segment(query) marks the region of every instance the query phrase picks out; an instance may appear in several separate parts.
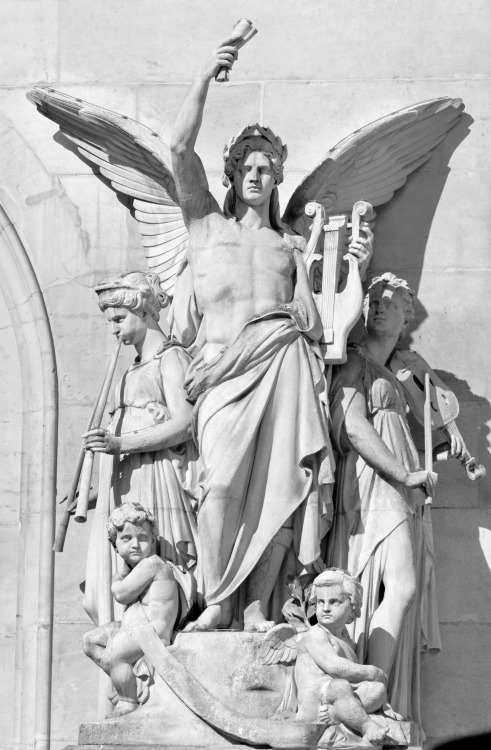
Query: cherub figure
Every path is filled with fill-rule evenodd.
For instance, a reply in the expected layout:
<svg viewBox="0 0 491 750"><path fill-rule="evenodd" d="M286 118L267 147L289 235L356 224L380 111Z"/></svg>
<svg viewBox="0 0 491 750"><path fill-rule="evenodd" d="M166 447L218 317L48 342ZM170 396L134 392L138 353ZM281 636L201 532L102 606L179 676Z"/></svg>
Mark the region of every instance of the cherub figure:
<svg viewBox="0 0 491 750"><path fill-rule="evenodd" d="M123 568L113 576L111 589L115 600L125 607L121 622L107 623L88 632L83 639L84 653L110 676L119 698L117 706L111 717L120 716L133 711L138 707L136 678L133 667L143 654L135 634L135 628L149 621L166 647L170 644L179 611L179 597L178 586L169 564L157 554L157 528L154 518L148 510L138 503L128 502L114 509L107 524L108 538L124 562Z"/></svg>
<svg viewBox="0 0 491 750"><path fill-rule="evenodd" d="M362 737L364 743L380 743L387 734L387 728L374 721L370 715L382 708L388 718L401 719L387 704L386 689L387 675L376 666L359 664L345 627L360 615L363 593L362 586L348 572L331 567L314 579L311 596L316 605L317 624L311 627L306 621L307 631L297 635L291 625L278 625L267 634L262 652L265 663L286 662L296 660L294 670L298 704L295 720L309 722L320 721L329 725L341 724Z"/></svg>

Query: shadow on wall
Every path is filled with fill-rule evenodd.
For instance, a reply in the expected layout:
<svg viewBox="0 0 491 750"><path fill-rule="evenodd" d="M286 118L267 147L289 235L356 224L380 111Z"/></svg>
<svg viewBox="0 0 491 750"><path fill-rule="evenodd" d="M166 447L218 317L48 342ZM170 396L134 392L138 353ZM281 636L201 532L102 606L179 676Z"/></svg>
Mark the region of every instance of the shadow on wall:
<svg viewBox="0 0 491 750"><path fill-rule="evenodd" d="M429 161L409 177L405 186L397 192L389 203L377 209L376 231L376 248L374 256L373 273L388 270L404 277L418 295L427 242L434 216L444 188L450 169L448 165L453 153L469 134L471 125L474 121L470 115L464 112L458 123L448 134L444 140L434 151ZM428 316L422 304L416 303L416 320L419 324Z"/></svg>
<svg viewBox="0 0 491 750"><path fill-rule="evenodd" d="M411 287L418 295L427 243L433 219L450 171L449 162L454 152L470 133L470 127L474 120L469 114L464 112L457 124L435 150L427 163L408 177L406 184L396 192L390 202L376 209L375 238L375 250L371 266L367 274L367 284L374 276L386 271L390 271L406 279ZM409 333L409 343L412 334L428 316L427 310L418 298L415 307L415 317ZM350 340L357 342L363 335L363 321L360 320L351 333Z"/></svg>
<svg viewBox="0 0 491 750"><path fill-rule="evenodd" d="M434 217L450 171L449 162L454 152L469 134L473 119L468 113L464 113L457 124L433 153L431 159L420 169L410 175L405 186L397 192L389 203L378 208L375 229L376 241L373 266L369 271L367 280L384 271L390 271L406 279L417 295L422 275L427 243ZM436 370L436 374L444 381L455 394L465 413L457 422L462 428L464 438L472 455L485 465L488 476L479 483L480 506L491 507L490 479L491 475L491 457L489 453L489 428L485 425L491 420L491 406L485 397L473 393L466 382L455 377L452 373ZM410 347L413 335L428 316L428 311L417 296L415 307L415 317L407 340L402 343L404 347ZM451 463L457 465L450 470L455 479L460 472L458 483L469 482L462 467L458 466L456 460ZM358 341L364 332L361 321L353 332L351 339ZM417 443L420 435L415 435Z"/></svg>

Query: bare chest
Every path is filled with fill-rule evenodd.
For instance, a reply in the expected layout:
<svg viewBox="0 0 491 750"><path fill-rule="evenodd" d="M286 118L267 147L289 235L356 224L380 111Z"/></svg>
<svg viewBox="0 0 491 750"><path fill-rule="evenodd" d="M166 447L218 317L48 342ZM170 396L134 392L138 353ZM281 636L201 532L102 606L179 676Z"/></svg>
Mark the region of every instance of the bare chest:
<svg viewBox="0 0 491 750"><path fill-rule="evenodd" d="M225 227L219 227L214 231L195 237L190 251L190 263L193 276L195 292L203 308L210 304L215 304L223 300L239 300L259 296L282 302L291 297L295 264L293 253L280 236L271 230L250 231L225 222Z"/></svg>

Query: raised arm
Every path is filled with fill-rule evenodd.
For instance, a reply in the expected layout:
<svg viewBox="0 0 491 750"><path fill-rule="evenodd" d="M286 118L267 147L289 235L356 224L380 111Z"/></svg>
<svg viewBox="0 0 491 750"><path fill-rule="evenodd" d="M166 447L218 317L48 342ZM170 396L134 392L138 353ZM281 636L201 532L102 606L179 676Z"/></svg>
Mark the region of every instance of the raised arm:
<svg viewBox="0 0 491 750"><path fill-rule="evenodd" d="M225 39L213 53L198 75L184 101L179 112L170 144L173 170L181 206L188 216L200 218L203 213L207 213L207 206L203 204L209 195L207 179L201 162L194 149L202 121L203 113L210 82L221 66L231 68L237 56L237 51L234 46L228 44L229 39Z"/></svg>

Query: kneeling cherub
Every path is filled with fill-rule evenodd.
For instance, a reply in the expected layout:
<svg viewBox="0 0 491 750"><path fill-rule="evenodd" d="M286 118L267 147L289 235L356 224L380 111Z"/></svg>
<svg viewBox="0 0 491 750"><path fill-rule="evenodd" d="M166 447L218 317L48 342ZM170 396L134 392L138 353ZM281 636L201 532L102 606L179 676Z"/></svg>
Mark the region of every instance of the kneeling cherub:
<svg viewBox="0 0 491 750"><path fill-rule="evenodd" d="M339 569L331 568L319 575L313 582L311 601L315 602L317 622L313 627L305 620L306 632L297 633L290 625L278 625L267 634L261 654L265 663L286 663L295 661L294 676L297 693L297 706L295 720L307 722L319 721L328 725L344 724L348 728L361 736L363 743L380 743L387 734L387 729L372 719L370 715L382 708L386 716L393 719L402 719L387 704L386 687L387 677L384 672L375 666L359 664L345 627L359 616L363 592L361 584L348 573Z"/></svg>
<svg viewBox="0 0 491 750"><path fill-rule="evenodd" d="M135 635L135 627L150 622L165 646L170 645L179 610L179 600L178 587L170 566L156 554L157 544L157 528L152 514L139 503L128 502L114 508L107 525L108 538L124 562L122 570L114 575L112 582L112 593L117 602L125 605L121 622L111 622L92 630L85 635L83 641L84 652L109 675L119 698L117 707L111 716L119 716L133 711L138 707L137 692L137 682L133 667L144 654Z"/></svg>

